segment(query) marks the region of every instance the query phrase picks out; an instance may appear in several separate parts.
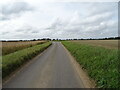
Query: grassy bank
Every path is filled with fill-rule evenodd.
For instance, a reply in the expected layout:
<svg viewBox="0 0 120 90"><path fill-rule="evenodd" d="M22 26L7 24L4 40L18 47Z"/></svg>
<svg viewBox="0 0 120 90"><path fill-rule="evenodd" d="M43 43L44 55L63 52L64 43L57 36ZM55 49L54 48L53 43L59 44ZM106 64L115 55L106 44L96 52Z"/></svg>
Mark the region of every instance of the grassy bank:
<svg viewBox="0 0 120 90"><path fill-rule="evenodd" d="M51 42L48 42L43 44L32 46L34 47L31 47L21 50L15 52L4 56L2 58L2 78L6 77L7 76L12 72L22 65L23 63L29 60L35 56L39 53L41 52L51 45Z"/></svg>
<svg viewBox="0 0 120 90"><path fill-rule="evenodd" d="M107 49L102 47L87 45L80 44L76 42L70 42L64 41L62 42L63 44L70 52L76 59L83 68L87 70L89 76L96 81L97 87L106 88L116 88L120 87L119 81L118 79L119 75L118 68L119 63L118 58L118 50L111 49Z"/></svg>
<svg viewBox="0 0 120 90"><path fill-rule="evenodd" d="M19 41L17 42L2 42L2 55L6 55L17 51L20 50L30 47L40 44L42 44L46 42L47 41Z"/></svg>

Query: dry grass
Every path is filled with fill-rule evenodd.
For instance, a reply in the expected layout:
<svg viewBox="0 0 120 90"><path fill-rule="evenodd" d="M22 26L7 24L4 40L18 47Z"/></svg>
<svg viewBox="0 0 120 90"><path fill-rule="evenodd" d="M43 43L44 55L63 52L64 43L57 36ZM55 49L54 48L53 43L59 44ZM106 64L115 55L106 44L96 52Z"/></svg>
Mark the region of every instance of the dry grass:
<svg viewBox="0 0 120 90"><path fill-rule="evenodd" d="M46 41L21 41L17 42L2 42L2 55L6 55L10 53L12 53L19 50L29 47L34 46L34 45L43 43ZM0 47L1 49L1 45Z"/></svg>
<svg viewBox="0 0 120 90"><path fill-rule="evenodd" d="M104 47L110 49L118 49L118 40L75 40L72 42L79 42L81 44L86 44L91 45Z"/></svg>

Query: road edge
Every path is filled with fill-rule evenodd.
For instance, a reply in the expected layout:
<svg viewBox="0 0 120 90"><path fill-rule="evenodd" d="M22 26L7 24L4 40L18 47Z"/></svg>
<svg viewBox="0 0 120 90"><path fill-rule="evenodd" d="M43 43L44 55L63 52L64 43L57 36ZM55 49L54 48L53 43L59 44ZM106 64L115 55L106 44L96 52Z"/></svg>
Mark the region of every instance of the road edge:
<svg viewBox="0 0 120 90"><path fill-rule="evenodd" d="M95 85L96 87L95 81L90 78L85 70L83 70L81 66L71 54L61 42L60 42L68 55L70 58L71 62L73 65L76 71L79 75L79 76L83 83L86 89L87 88L95 88Z"/></svg>
<svg viewBox="0 0 120 90"><path fill-rule="evenodd" d="M6 84L8 82L13 78L17 75L16 74L20 73L23 69L27 67L35 61L36 61L37 58L45 53L52 45L52 42L51 45L46 48L46 49L39 53L34 57L26 62L14 71L8 76L6 78L2 79L2 86Z"/></svg>

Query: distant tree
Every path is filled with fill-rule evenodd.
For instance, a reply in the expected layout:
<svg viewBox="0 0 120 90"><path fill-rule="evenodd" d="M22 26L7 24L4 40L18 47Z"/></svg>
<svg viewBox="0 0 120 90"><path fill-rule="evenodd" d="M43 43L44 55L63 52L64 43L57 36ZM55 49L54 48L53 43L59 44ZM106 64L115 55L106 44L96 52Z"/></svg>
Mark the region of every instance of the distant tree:
<svg viewBox="0 0 120 90"><path fill-rule="evenodd" d="M45 40L49 40L52 41L50 40L52 39L48 38Z"/></svg>
<svg viewBox="0 0 120 90"><path fill-rule="evenodd" d="M37 39L39 41L42 39Z"/></svg>
<svg viewBox="0 0 120 90"><path fill-rule="evenodd" d="M31 40L34 41L36 41L36 39Z"/></svg>
<svg viewBox="0 0 120 90"><path fill-rule="evenodd" d="M47 40L44 38L42 39L40 40Z"/></svg>
<svg viewBox="0 0 120 90"><path fill-rule="evenodd" d="M120 37L115 37L115 39L120 39Z"/></svg>
<svg viewBox="0 0 120 90"><path fill-rule="evenodd" d="M52 40L55 41L55 39Z"/></svg>

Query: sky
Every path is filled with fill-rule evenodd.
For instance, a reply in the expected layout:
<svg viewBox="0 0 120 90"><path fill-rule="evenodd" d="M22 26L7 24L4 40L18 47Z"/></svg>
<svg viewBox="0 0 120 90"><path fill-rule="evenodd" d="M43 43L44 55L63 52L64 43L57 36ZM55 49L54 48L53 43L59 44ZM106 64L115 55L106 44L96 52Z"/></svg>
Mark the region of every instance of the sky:
<svg viewBox="0 0 120 90"><path fill-rule="evenodd" d="M50 39L57 38L63 39L70 38L96 38L113 37L118 36L118 3L116 2L87 2L83 2L75 1L77 2L67 1L60 2L58 1L54 1L50 2L46 1L46 2L39 0L3 0L3 2L0 1L0 40L18 40L23 39L21 40L27 39L31 39L48 38L52 38Z"/></svg>

